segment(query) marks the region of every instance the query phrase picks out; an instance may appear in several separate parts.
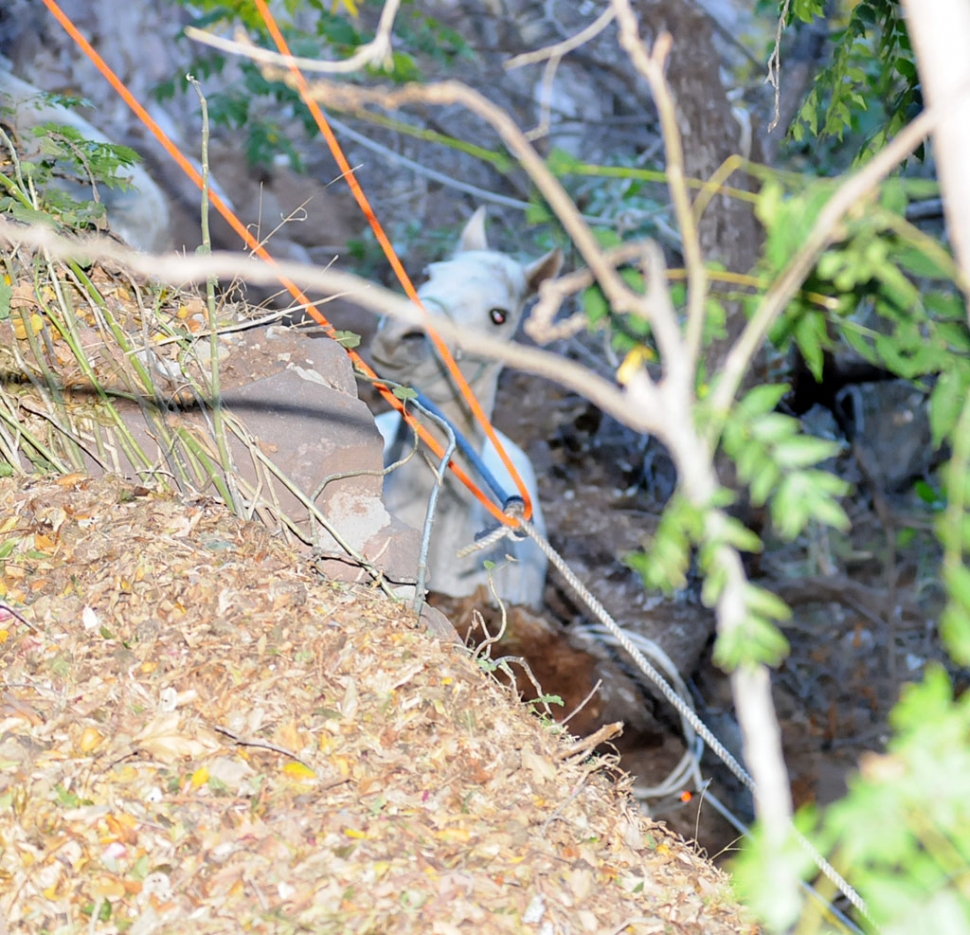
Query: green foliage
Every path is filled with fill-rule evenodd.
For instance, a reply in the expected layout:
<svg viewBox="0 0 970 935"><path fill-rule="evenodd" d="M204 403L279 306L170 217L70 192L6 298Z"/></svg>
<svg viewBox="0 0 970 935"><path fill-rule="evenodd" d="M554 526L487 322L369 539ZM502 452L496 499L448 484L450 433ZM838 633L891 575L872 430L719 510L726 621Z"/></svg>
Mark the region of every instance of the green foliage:
<svg viewBox="0 0 970 935"><path fill-rule="evenodd" d="M642 576L646 587L663 590L668 593L684 589L687 585L687 574L690 567L693 547L703 539L703 512L693 506L676 492L666 507L654 536L643 552L630 553L624 557L625 564Z"/></svg>
<svg viewBox="0 0 970 935"><path fill-rule="evenodd" d="M780 852L775 848L769 848L765 842L763 829L756 825L738 855L731 863L732 884L745 904L751 907L772 931L788 931L798 917L802 906L800 900L780 901L779 895L797 892L791 883L807 875L813 865L809 854L794 833L790 834ZM807 812L797 817L796 826L803 828L811 825L813 816Z"/></svg>
<svg viewBox="0 0 970 935"><path fill-rule="evenodd" d="M870 906L874 923L891 935L920 931L957 933L970 931L970 898L965 887L970 857L970 694L955 701L947 674L940 667L930 667L920 685L907 685L890 719L895 733L884 755L869 754L863 759L861 773L850 781L849 795L826 810L818 824L817 839L827 852L835 853L837 864L852 868L853 881Z"/></svg>
<svg viewBox="0 0 970 935"><path fill-rule="evenodd" d="M591 285L580 294L580 302L589 322L590 330L608 328L612 345L617 352L625 354L638 347L648 347L652 356L651 328L648 321L640 315L615 313L598 285ZM634 268L628 267L620 271L621 277L633 291L643 294L645 286L642 274ZM594 228L593 233L600 245L606 249L619 245L622 238L611 228Z"/></svg>
<svg viewBox="0 0 970 935"><path fill-rule="evenodd" d="M698 570L703 574L702 599L706 605L713 606L721 595L726 580L725 565L733 551L760 551L761 543L757 536L738 521L721 512L731 499L727 491L722 489L706 509L692 505L678 492L666 506L654 536L643 551L624 555L624 562L642 577L647 586L670 592L686 587L692 559L696 548ZM719 637L714 661L725 669L732 669L741 664L777 664L788 652L787 642L776 626L776 622L787 620L791 613L784 602L764 589L748 584L744 591L745 616L741 625Z"/></svg>
<svg viewBox="0 0 970 935"><path fill-rule="evenodd" d="M746 613L740 625L722 634L715 645L714 660L717 665L728 672L742 665L764 664L775 666L787 656L789 648L787 641L776 625L776 621L784 621L790 617L790 610L777 596L766 590L749 584L745 590Z"/></svg>
<svg viewBox="0 0 970 935"><path fill-rule="evenodd" d="M122 145L101 143L85 139L76 127L49 122L34 128L33 133L39 142L42 164L50 172L56 164L61 171L67 171L80 178L125 190L129 188L129 178L119 172L139 162L139 156L130 148Z"/></svg>
<svg viewBox="0 0 970 935"><path fill-rule="evenodd" d="M862 138L856 157L861 158L877 151L922 109L922 96L913 53L898 0L862 0L852 8L845 26L832 35L834 49L831 63L818 74L791 130L794 142L803 142L808 134L819 140L833 138L841 142L847 131ZM792 4L791 16L807 23L824 15L824 4L817 0L804 0ZM871 103L879 113L869 114Z"/></svg>
<svg viewBox="0 0 970 935"><path fill-rule="evenodd" d="M281 82L267 81L256 64L243 60L237 61L243 79L207 94L210 119L214 126L225 126L246 133L245 151L251 165L270 165L277 155L283 155L298 172L301 168L300 156L286 128L299 121L310 138L317 136L316 124L296 92ZM365 71L342 79L359 83L373 77L398 83L420 80L422 75L416 55L444 67L474 54L461 36L418 8L413 0L404 0L395 24L393 53L387 68L368 67ZM373 39L373 33L359 26L357 20L337 12L337 5L314 0L284 3L291 20L288 24L276 13L279 24L294 56L335 60L348 59L359 47ZM175 0L192 11L190 25L204 29L232 23L242 24L258 44L275 49L257 9L247 0L203 0L199 3ZM186 71L201 80L224 71L227 61L224 55L205 49L195 56ZM155 91L157 98L164 100L189 89L185 75L163 83ZM350 0L344 0L344 6L353 13L358 5Z"/></svg>
<svg viewBox="0 0 970 935"><path fill-rule="evenodd" d="M0 213L26 223L55 224L62 228L80 231L103 228L105 221L105 210L97 195L99 187L114 188L124 191L130 187L130 176L125 172L140 159L130 147L87 140L76 127L48 122L32 128L31 134L36 143L29 158L19 156L14 160L5 160L0 176ZM42 95L52 103L75 104L80 102L75 99ZM36 200L32 200L30 188L38 194ZM0 314L5 303L0 294Z"/></svg>
<svg viewBox="0 0 970 935"><path fill-rule="evenodd" d="M963 666L970 666L970 570L967 566L967 557L970 553L970 395L964 400L952 430L947 437L952 447L953 455L942 473L947 503L944 511L937 520L937 534L944 549L943 566L943 578L950 599L940 621L941 632L954 659Z"/></svg>
<svg viewBox="0 0 970 935"><path fill-rule="evenodd" d="M782 385L764 385L751 390L741 401L724 427L722 442L725 451L737 465L739 478L749 486L752 503L757 506L770 502L772 518L779 535L791 540L802 532L810 519L842 529L847 529L850 522L836 499L848 493L848 485L830 473L814 469L815 465L839 453L839 446L833 442L802 434L797 420L774 411L788 387Z"/></svg>
<svg viewBox="0 0 970 935"><path fill-rule="evenodd" d="M623 238L642 236L658 237L661 232L660 222L669 219L666 175L662 167L647 169L628 157L611 156L605 165L583 163L561 148L552 148L546 160L548 169L561 180L575 202L583 205L585 213L598 218L612 231L619 231ZM530 223L543 223L553 218L547 207L542 203L531 208Z"/></svg>
<svg viewBox="0 0 970 935"><path fill-rule="evenodd" d="M524 703L537 713L539 707L547 707L550 705L557 705L564 708L564 702L561 696L555 694L543 693L534 699L530 699Z"/></svg>
<svg viewBox="0 0 970 935"><path fill-rule="evenodd" d="M345 348L355 348L359 346L361 342L361 336L354 332L347 330L335 332L335 340Z"/></svg>
<svg viewBox="0 0 970 935"><path fill-rule="evenodd" d="M824 15L825 4L823 0L793 0L791 7L791 16L807 23L818 17Z"/></svg>
<svg viewBox="0 0 970 935"><path fill-rule="evenodd" d="M948 443L954 455L941 477L942 488L917 483L916 494L937 516L937 533L944 550L942 578L950 598L939 622L947 647L957 664L970 664L970 514L970 345L965 300L954 285L957 270L944 246L904 220L909 199L936 193L932 183L896 179L886 182L878 196L851 213L840 227L840 241L821 254L807 283L773 328L771 338L782 352L795 345L818 376L826 351L852 351L901 377L931 385L930 414L935 444ZM965 883L970 860L970 808L968 802L970 695L956 701L944 670L930 668L922 684L907 687L891 719L895 734L884 756L868 755L846 798L817 815L806 811L800 818L822 851L862 894L874 918L856 920L868 931L878 924L883 932L970 932L970 904ZM764 386L744 397L725 422L722 441L755 499L770 502L774 521L789 535L811 518L844 527L846 520L835 499L845 489L841 481L810 466L835 452L829 443L800 435L794 422L773 410L781 388ZM786 268L833 189L830 182L800 182L774 179L763 191L757 210L768 231L762 273L769 282ZM811 933L813 914L796 905L780 905L766 880L779 854L754 841L735 868L740 888L770 926L780 931L800 919L799 932ZM762 624L749 623L719 642L716 659L729 666L772 633Z"/></svg>
<svg viewBox="0 0 970 935"><path fill-rule="evenodd" d="M438 64L450 66L459 61L474 58L474 53L462 35L447 27L417 7L415 0L403 0L401 11L395 24L395 41L399 42L414 53L419 53Z"/></svg>
<svg viewBox="0 0 970 935"><path fill-rule="evenodd" d="M796 344L817 379L821 378L824 352L848 348L873 364L911 380L934 377L930 410L934 445L938 445L951 430L970 387L970 331L967 326L965 300L954 285L956 267L946 248L905 221L905 210L911 199L936 194L935 182L894 179L884 185L878 201L853 214L844 224L842 242L824 251L806 285L775 324L769 336L781 352ZM764 187L756 211L768 230L763 268L767 279L774 279L803 240L833 187L829 181L812 182L789 192L779 180ZM824 296L824 308L813 297Z"/></svg>

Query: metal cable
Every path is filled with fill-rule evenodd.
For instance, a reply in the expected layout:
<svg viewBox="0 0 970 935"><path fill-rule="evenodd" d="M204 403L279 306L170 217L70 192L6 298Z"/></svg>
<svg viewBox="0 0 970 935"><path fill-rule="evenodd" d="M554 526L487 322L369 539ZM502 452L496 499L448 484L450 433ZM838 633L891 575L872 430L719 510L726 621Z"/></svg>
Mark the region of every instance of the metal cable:
<svg viewBox="0 0 970 935"><path fill-rule="evenodd" d="M435 417L439 424L447 424L453 436L458 449L467 461L491 490L501 504L506 504L509 499L509 495L485 464L483 459L464 435L453 426L439 407L422 392L418 392L414 399L423 411Z"/></svg>
<svg viewBox="0 0 970 935"><path fill-rule="evenodd" d="M750 792L755 793L754 781L744 768L707 727L692 708L676 692L657 669L649 662L622 628L617 624L599 601L585 586L551 545L530 523L521 522L522 529L532 538L576 594L633 660L641 670L656 686L666 699Z"/></svg>
<svg viewBox="0 0 970 935"><path fill-rule="evenodd" d="M634 791L638 799L660 799L681 793L687 787L700 788L703 784L699 766L704 746L703 740L696 732L690 721L681 716L683 736L686 749L684 755L662 783L651 787L636 787ZM665 671L679 697L693 710L693 702L687 687L669 656L655 641L641 634L620 629L646 656L651 657ZM615 646L619 644L613 633L599 623L584 628L583 632L587 633L606 645Z"/></svg>
<svg viewBox="0 0 970 935"><path fill-rule="evenodd" d="M415 399L413 404L439 425L446 434L448 442L435 475L436 481L429 498L425 521L423 526L413 606L418 613L425 597L425 586L427 575L427 561L438 496L444 481L444 476L456 447L456 433L453 429L449 420L439 413L432 412L421 402Z"/></svg>

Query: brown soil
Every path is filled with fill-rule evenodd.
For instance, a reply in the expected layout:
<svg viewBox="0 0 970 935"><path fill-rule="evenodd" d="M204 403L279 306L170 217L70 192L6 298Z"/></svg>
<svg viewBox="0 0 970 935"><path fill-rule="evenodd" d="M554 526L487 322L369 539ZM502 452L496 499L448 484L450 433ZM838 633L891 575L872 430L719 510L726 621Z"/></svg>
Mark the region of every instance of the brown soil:
<svg viewBox="0 0 970 935"><path fill-rule="evenodd" d="M759 558L758 583L780 594L794 609L785 631L792 651L774 676L774 694L796 806L830 803L844 794L846 779L866 750L882 751L889 735L888 716L903 681L918 678L927 660L946 661L935 625L943 596L935 573L937 546L929 533L926 509L913 496L892 498L871 489L846 454L837 469L858 486L847 506L854 525L850 536L779 543L767 528L765 554ZM508 373L502 378L495 423L531 454L536 466L551 541L621 625L673 646L673 657L688 658L690 645L670 635L693 625L695 653L703 648L705 631L713 634L713 618L692 592L667 601L646 592L639 577L623 564L621 556L648 543L672 487L673 473L662 452L647 447L644 440L598 413L581 398L528 375ZM640 786L661 782L684 754L674 713L657 703L647 687L639 697L665 731L651 734L634 731L616 742L623 766ZM686 805L675 797L643 804L716 858L732 853L739 832L699 795L693 794ZM692 681L699 714L736 756L741 748L727 679L710 661L710 646L680 674ZM710 791L746 824L752 819L752 801L722 765L706 753L702 772L713 780ZM547 594L549 605L571 643L588 620L568 599L553 576ZM896 532L907 527L918 531L905 547L895 545ZM894 525L889 536L872 503L875 499ZM541 685L546 692L560 693L567 683L550 678ZM895 584L889 588L890 569L894 569Z"/></svg>

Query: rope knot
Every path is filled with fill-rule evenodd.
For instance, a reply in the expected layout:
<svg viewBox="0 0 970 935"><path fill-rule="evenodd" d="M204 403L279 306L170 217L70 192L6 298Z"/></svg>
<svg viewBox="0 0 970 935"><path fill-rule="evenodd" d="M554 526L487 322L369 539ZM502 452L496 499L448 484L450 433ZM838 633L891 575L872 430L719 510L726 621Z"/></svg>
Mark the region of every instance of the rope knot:
<svg viewBox="0 0 970 935"><path fill-rule="evenodd" d="M474 542L458 551L456 557L463 558L477 551L484 551L490 549L502 540L507 538L515 542L521 541L526 538L523 525L525 514L525 504L523 498L516 496L511 496L506 501L503 508L504 514L518 521L516 526L503 524L489 527L476 534Z"/></svg>

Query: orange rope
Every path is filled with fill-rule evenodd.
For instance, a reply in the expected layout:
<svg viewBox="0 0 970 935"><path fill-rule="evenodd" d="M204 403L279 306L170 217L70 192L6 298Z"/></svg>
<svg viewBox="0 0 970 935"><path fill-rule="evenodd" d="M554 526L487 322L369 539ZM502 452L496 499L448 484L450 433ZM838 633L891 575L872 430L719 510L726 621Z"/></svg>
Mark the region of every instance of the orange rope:
<svg viewBox="0 0 970 935"><path fill-rule="evenodd" d="M190 179L202 190L203 182L201 175L184 156L59 7L56 0L43 0L44 4L71 37ZM355 366L371 379L380 393L418 433L439 459L444 456L444 447L405 409L403 404L358 353L350 348L345 348ZM270 265L277 265L273 258L217 194L210 191L209 200L254 253ZM508 516L488 498L460 466L452 460L449 465L457 477L486 507L495 518L507 525L518 525L517 520ZM281 275L279 280L299 304L305 306L310 315L333 338L336 330L295 283ZM527 504L527 519L531 506L527 492L494 434L494 430L486 419L483 425L510 471ZM344 171L352 188L356 185L362 199L367 203L335 139L333 143L345 166ZM383 240L396 271L401 264L378 224L375 230ZM444 349L445 358L458 371L439 336L432 335ZM458 370L459 384L464 392L472 392ZM399 276L403 275L406 290L410 287L409 295L415 291L401 268ZM368 204L365 211L373 227L377 223ZM473 411L481 412L481 408L472 394ZM323 121L332 138L329 126Z"/></svg>
<svg viewBox="0 0 970 935"><path fill-rule="evenodd" d="M479 424L483 428L513 480L525 503L525 519L531 518L532 507L530 496L511 459L498 439L495 430L443 340L430 324L430 318L400 260L377 218L323 112L311 95L307 81L297 66L292 63L289 68L294 77L300 96L312 115L356 201L365 216L393 270L408 297L421 309L429 320L424 327ZM290 55L288 46L265 0L253 0L280 53ZM480 491L473 491L485 505L491 506L491 501L486 502ZM518 524L502 518L509 526Z"/></svg>

